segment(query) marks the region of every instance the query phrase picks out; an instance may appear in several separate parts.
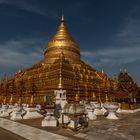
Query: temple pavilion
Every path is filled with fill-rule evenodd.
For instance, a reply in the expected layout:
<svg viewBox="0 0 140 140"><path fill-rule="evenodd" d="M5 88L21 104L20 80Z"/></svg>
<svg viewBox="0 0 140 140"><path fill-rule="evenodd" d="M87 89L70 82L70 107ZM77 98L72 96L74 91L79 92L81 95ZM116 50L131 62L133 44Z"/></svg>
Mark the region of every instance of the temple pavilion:
<svg viewBox="0 0 140 140"><path fill-rule="evenodd" d="M118 79L108 77L104 71L99 71L87 64L81 59L80 48L77 43L72 37L68 31L63 15L60 22L60 23L56 32L52 38L46 44L44 52L44 58L38 63L24 70L21 70L15 74L12 78L5 78L1 80L0 85L0 102L15 103L19 102L22 103L30 103L31 99L32 102L40 104L44 103L45 97L50 96L53 102L54 94L54 90L66 90L67 97L67 101L70 102L75 101L75 97L79 100L96 100L101 102L105 102L105 100L111 101L113 93L117 92L119 83Z"/></svg>

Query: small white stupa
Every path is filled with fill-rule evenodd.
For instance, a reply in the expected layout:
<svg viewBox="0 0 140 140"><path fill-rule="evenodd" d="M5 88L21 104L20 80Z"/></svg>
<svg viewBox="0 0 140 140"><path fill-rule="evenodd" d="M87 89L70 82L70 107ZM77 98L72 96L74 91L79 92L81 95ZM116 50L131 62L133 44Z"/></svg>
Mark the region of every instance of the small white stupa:
<svg viewBox="0 0 140 140"><path fill-rule="evenodd" d="M9 116L8 109L8 105L6 103L6 96L3 101L2 108L1 106L0 113L0 117L5 117Z"/></svg>
<svg viewBox="0 0 140 140"><path fill-rule="evenodd" d="M23 115L23 119L32 119L44 117L38 112L38 108L37 108L35 104L34 106L34 96L32 95L31 97L30 104L26 109L27 112L26 113L24 117Z"/></svg>
<svg viewBox="0 0 140 140"><path fill-rule="evenodd" d="M13 113L12 111L10 119L13 120L21 120L22 118L23 108L21 104L21 97L20 97L17 105L13 108Z"/></svg>

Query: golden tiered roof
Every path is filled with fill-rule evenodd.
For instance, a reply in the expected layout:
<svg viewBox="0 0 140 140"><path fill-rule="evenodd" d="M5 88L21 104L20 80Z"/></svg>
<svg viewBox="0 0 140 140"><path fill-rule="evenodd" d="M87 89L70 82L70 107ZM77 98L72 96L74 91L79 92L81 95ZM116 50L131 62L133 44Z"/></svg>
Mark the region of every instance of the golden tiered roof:
<svg viewBox="0 0 140 140"><path fill-rule="evenodd" d="M64 54L67 60L68 58L69 60L70 61L79 61L80 59L80 50L77 43L75 41L71 36L70 33L69 33L64 20L64 16L62 16L60 24L57 31L50 41L47 43L44 53L46 59L45 59L47 63L51 63L55 61L55 59L59 57L59 53L60 54L62 50Z"/></svg>

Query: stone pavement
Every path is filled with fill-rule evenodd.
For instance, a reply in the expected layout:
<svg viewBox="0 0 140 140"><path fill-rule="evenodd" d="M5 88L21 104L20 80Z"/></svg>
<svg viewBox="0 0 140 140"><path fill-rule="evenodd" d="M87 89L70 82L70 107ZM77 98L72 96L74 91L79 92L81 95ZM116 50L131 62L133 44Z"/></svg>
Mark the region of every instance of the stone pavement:
<svg viewBox="0 0 140 140"><path fill-rule="evenodd" d="M106 119L102 116L98 117L98 119L94 121L90 121L89 126L89 127L85 129L80 131L79 133L75 134L75 136L83 138L89 140L140 140L140 112L136 112L138 113L130 114L119 114L119 120L110 120Z"/></svg>
<svg viewBox="0 0 140 140"><path fill-rule="evenodd" d="M22 120L14 122L7 119L4 119L0 118L0 127L4 128L13 132L14 133L27 139L36 140L50 140L54 139L69 140L71 139L76 140L140 140L140 112L136 112L138 113L128 114L118 114L120 119L118 120L109 120L107 119L103 116L98 116L97 120L91 121L89 122L89 126L86 128L77 132L73 132L73 131L69 129L65 129L60 126L54 128L46 127L41 127L41 123L42 119ZM1 140L1 135L0 138Z"/></svg>
<svg viewBox="0 0 140 140"><path fill-rule="evenodd" d="M56 134L36 128L23 124L9 120L8 119L0 118L0 127L7 130L12 132L13 133L18 135L29 140L53 140L51 139L58 140L72 140L72 139Z"/></svg>
<svg viewBox="0 0 140 140"><path fill-rule="evenodd" d="M0 140L28 140L15 134L11 132L4 129L0 128Z"/></svg>

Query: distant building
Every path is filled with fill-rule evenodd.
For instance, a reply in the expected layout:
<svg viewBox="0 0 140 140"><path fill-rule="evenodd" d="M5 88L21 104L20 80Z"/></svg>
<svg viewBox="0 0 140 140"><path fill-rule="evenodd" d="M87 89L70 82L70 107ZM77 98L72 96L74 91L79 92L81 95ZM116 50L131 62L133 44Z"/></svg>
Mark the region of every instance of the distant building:
<svg viewBox="0 0 140 140"><path fill-rule="evenodd" d="M120 102L122 106L120 107L123 109L131 109L139 107L140 103L140 89L137 85L133 80L129 73L128 73L126 69L125 68L123 73L121 69L120 72L118 76L118 84L117 93L116 91L113 95L113 99L118 102Z"/></svg>

